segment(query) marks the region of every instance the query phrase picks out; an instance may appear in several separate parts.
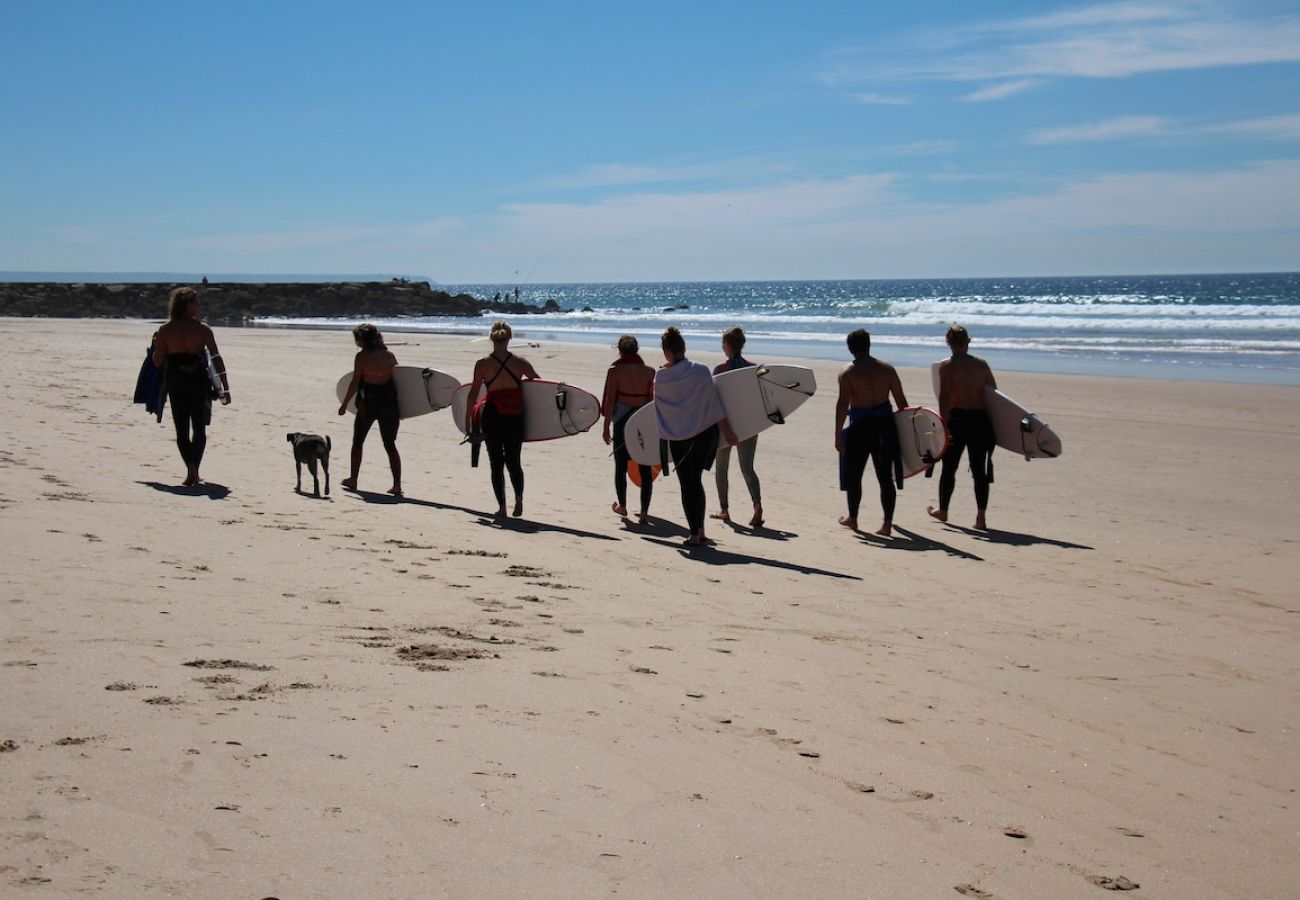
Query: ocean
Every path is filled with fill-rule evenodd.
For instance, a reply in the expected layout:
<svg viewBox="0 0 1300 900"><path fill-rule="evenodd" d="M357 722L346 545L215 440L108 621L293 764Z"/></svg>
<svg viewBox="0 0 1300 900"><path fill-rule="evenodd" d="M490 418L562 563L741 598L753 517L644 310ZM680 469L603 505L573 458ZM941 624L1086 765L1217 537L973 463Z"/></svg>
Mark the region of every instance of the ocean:
<svg viewBox="0 0 1300 900"><path fill-rule="evenodd" d="M872 333L874 355L898 365L923 366L946 355L943 335L950 324L964 324L972 336L972 353L985 357L995 370L1032 371L1300 385L1300 273L1271 274L756 282L532 284L520 286L519 299L537 305L551 299L572 312L511 317L517 340L587 342L611 347L621 334L634 333L645 347L657 347L657 335L670 324L682 329L691 348L717 354L722 330L738 324L748 335L745 355L848 359L843 336L859 326ZM405 317L374 321L384 331L486 334L488 319ZM499 291L513 298L513 285L440 285L447 290L491 298ZM324 327L348 327L356 320L264 319L261 324Z"/></svg>

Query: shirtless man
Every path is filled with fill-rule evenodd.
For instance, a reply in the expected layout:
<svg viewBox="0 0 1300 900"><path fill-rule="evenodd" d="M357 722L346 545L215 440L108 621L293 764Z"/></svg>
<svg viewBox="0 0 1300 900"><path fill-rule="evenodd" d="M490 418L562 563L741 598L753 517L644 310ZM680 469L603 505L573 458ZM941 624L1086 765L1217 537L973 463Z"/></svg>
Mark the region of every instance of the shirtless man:
<svg viewBox="0 0 1300 900"><path fill-rule="evenodd" d="M955 485L956 472L963 452L967 450L977 504L976 529L987 530L986 514L991 478L990 455L995 445L994 433L985 407L984 392L986 386L996 387L996 382L988 365L983 359L969 355L969 335L963 326L953 326L947 331L946 340L952 356L940 364L939 374L940 380L939 397L940 411L948 427L951 439L948 449L943 456L939 486L939 506L927 509L930 515L942 522L947 522L949 504Z"/></svg>
<svg viewBox="0 0 1300 900"><path fill-rule="evenodd" d="M861 481L868 458L872 459L880 491L880 500L884 516L883 522L876 534L890 537L896 499L895 470L899 454L896 427L889 401L891 393L899 409L908 405L895 367L870 356L870 334L862 328L848 334L847 345L855 360L838 375L839 390L835 413L835 449L841 456L841 488L847 492L848 515L839 519L839 524L854 530L858 529L857 516L862 494ZM849 425L842 428L847 416Z"/></svg>
<svg viewBox="0 0 1300 900"><path fill-rule="evenodd" d="M210 415L210 384L204 350L210 355L222 383L221 400L223 405L231 403L228 379L212 330L198 318L199 298L194 288L182 287L173 290L169 297L169 319L157 332L154 343L153 364L167 369L167 389L172 411L178 449L188 469L184 486L193 486L202 482L199 471L206 445L206 428Z"/></svg>

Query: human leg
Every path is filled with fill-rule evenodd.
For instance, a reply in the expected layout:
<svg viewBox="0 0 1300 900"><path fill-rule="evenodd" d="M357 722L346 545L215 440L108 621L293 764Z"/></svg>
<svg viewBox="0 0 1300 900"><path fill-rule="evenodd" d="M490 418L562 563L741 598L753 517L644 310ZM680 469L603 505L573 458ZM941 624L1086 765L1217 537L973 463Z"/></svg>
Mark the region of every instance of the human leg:
<svg viewBox="0 0 1300 900"><path fill-rule="evenodd" d="M402 496L402 485L401 481L402 467L400 455L397 449L396 442L400 421L397 415L393 413L385 416L379 420L380 431L384 447L388 457L393 478L393 484L388 493L397 496Z"/></svg>
<svg viewBox="0 0 1300 900"><path fill-rule="evenodd" d="M342 480L341 484L344 488L355 490L357 486L359 473L363 457L363 448L365 439L375 420L367 414L364 408L359 408L353 424L353 432L350 457L350 473L348 478Z"/></svg>
<svg viewBox="0 0 1300 900"><path fill-rule="evenodd" d="M852 426L845 438L845 448L843 455L845 486L847 497L848 516L840 519L840 524L853 529L857 529L857 520L862 494L861 483L868 457L868 449L863 439L860 425Z"/></svg>
<svg viewBox="0 0 1300 900"><path fill-rule="evenodd" d="M625 442L625 429L626 421L630 412L615 421L613 428L614 483L616 494L616 503L613 510L621 516L626 516L627 471L630 455Z"/></svg>
<svg viewBox="0 0 1300 900"><path fill-rule="evenodd" d="M741 472L746 484L754 508L754 512L749 524L754 527L760 526L763 522L761 491L761 485L754 466L757 443L757 435L737 444L737 453Z"/></svg>
<svg viewBox="0 0 1300 900"><path fill-rule="evenodd" d="M725 444L717 448L715 459L715 484L718 496L719 512L713 513L710 517L724 521L730 521L729 510L729 466L731 455L731 447Z"/></svg>
<svg viewBox="0 0 1300 900"><path fill-rule="evenodd" d="M880 502L883 514L883 523L877 534L888 536L892 533L892 519L896 504L897 491L894 481L894 475L891 457L882 441L872 448L871 455L875 473L880 489ZM888 427L894 427L892 420L887 423Z"/></svg>

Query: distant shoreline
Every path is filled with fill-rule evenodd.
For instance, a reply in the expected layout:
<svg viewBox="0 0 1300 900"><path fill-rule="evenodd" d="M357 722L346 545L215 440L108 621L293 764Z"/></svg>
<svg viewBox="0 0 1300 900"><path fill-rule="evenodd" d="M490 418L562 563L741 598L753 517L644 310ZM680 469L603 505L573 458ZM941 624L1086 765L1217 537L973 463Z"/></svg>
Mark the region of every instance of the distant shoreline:
<svg viewBox="0 0 1300 900"><path fill-rule="evenodd" d="M203 319L217 325L242 325L260 317L383 317L428 316L475 318L492 311L508 315L530 315L563 311L553 300L541 306L502 299L483 299L464 292L454 294L431 288L428 283L395 279L384 282L283 282L254 283L228 282L0 282L0 315L22 317L79 318L153 318L165 316L168 294L176 287L193 287L199 292Z"/></svg>

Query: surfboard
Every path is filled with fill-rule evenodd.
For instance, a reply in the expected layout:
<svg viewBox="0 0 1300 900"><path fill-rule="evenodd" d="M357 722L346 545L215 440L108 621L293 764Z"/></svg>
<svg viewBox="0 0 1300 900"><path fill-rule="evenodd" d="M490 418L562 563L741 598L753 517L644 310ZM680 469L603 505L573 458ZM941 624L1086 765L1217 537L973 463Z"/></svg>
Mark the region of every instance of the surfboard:
<svg viewBox="0 0 1300 900"><path fill-rule="evenodd" d="M1055 431L1035 413L998 389L986 385L985 390L985 403L993 428L997 446L1023 456L1026 460L1036 458L1056 458L1062 453L1062 441ZM936 399L939 394L940 387L939 362L932 364L932 380Z"/></svg>
<svg viewBox="0 0 1300 900"><path fill-rule="evenodd" d="M894 416L905 478L921 473L935 464L941 459L949 444L949 436L941 416L936 410L921 406L910 406L894 412Z"/></svg>
<svg viewBox="0 0 1300 900"><path fill-rule="evenodd" d="M549 440L575 435L588 430L600 420L600 402L593 394L576 386L538 379L523 382L525 417L524 440L529 442ZM451 400L452 414L457 429L464 433L465 413L470 384L457 386ZM480 396L487 390L481 387Z"/></svg>
<svg viewBox="0 0 1300 900"><path fill-rule="evenodd" d="M729 424L738 440L745 440L776 424L781 424L816 392L816 384L814 372L806 367L786 365L770 365L731 370L714 376L713 380ZM653 401L634 412L625 425L624 434L630 456L638 463L648 465L659 463L659 431Z"/></svg>
<svg viewBox="0 0 1300 900"><path fill-rule="evenodd" d="M433 412L451 405L453 394L460 385L459 380L452 375L430 368L398 365L394 370L393 377L398 396L399 417L405 419ZM353 375L351 371L341 377L336 386L336 394L341 404ZM356 400L355 396L348 402L348 411L356 413Z"/></svg>
<svg viewBox="0 0 1300 900"><path fill-rule="evenodd" d="M205 346L204 353L207 374L212 387L214 397L220 397L225 391L220 376L216 369L214 359L209 350Z"/></svg>
<svg viewBox="0 0 1300 900"><path fill-rule="evenodd" d="M633 460L629 460L627 464L627 474L630 481L638 487L642 487L642 481L640 471L640 464ZM658 463L650 466L651 472L651 481L655 480L659 475L661 471L661 467Z"/></svg>

